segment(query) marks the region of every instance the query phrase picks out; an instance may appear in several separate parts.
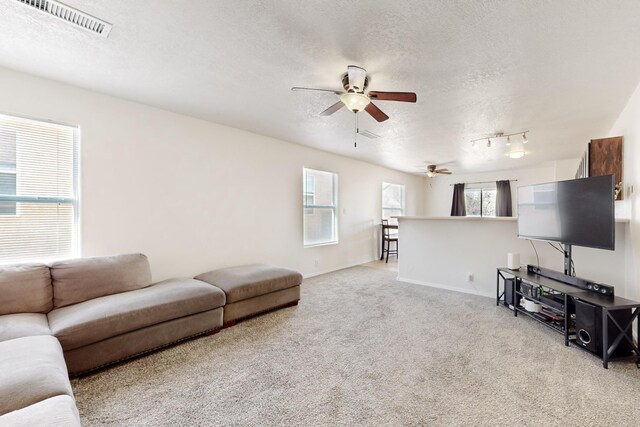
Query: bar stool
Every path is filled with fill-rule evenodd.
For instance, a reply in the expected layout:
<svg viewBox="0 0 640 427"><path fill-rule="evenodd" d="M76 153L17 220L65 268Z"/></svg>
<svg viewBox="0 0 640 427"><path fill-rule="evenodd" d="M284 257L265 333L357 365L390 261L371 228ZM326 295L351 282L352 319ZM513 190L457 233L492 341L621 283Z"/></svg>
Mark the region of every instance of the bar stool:
<svg viewBox="0 0 640 427"><path fill-rule="evenodd" d="M387 220L382 220L382 246L381 261L383 257L386 252L386 263L388 263L390 253L398 257L398 234L390 234L390 227ZM395 248L393 251L390 247L391 243L395 243ZM385 242L386 244L386 250L385 247Z"/></svg>

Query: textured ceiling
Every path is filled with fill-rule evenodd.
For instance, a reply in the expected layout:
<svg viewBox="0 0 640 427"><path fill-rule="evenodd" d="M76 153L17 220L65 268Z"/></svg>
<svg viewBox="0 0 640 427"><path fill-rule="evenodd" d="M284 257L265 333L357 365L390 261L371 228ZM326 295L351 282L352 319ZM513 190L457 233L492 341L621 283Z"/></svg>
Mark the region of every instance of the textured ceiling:
<svg viewBox="0 0 640 427"><path fill-rule="evenodd" d="M640 1L594 1L451 1L308 1L297 0L247 1L195 1L65 0L68 4L114 24L109 39L97 37L26 8L16 0L0 0L0 65L174 111L406 171L414 171L422 161L449 162L453 172L507 169L537 165L553 160L578 157L589 139L604 136L640 79ZM341 89L340 77L350 63L367 68L372 91L416 91L419 103L376 102L392 118L379 124L365 113L358 114L360 127L382 136L375 140L359 137L358 148L354 148L354 114L344 109L327 118L317 114L338 100L332 93L291 92L291 85ZM471 147L469 140L498 131L511 132L529 130L528 156L517 160L506 158L504 144Z"/></svg>

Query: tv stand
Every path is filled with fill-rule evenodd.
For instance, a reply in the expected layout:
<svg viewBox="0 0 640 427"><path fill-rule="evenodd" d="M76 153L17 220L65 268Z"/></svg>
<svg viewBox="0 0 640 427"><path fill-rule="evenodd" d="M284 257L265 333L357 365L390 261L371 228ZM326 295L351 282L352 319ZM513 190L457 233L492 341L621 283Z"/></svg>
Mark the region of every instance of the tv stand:
<svg viewBox="0 0 640 427"><path fill-rule="evenodd" d="M514 318L521 314L538 322L563 335L566 347L572 344L601 358L604 369L608 368L608 362L617 358L617 353L628 351L625 357L635 356L636 364L640 369L640 351L634 342L632 333L633 323L640 315L640 302L633 301L596 291L587 287L596 283L536 266L528 266L528 269L513 270L505 268L497 268L497 281L496 304L502 304L513 311ZM591 332L601 340L600 348L589 350L577 333L584 330L576 331L577 320L590 323L592 328ZM593 315L587 319L584 314L580 319L576 319L576 305L593 307ZM533 305L541 312L529 311L521 304L522 300L528 301L528 305ZM636 330L640 337L640 321Z"/></svg>

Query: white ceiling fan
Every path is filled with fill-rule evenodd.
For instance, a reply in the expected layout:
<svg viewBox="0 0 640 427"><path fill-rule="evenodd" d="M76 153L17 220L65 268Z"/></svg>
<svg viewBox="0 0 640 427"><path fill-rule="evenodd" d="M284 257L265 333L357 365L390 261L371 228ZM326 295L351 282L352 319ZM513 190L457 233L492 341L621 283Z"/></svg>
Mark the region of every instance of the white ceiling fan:
<svg viewBox="0 0 640 427"><path fill-rule="evenodd" d="M412 92L388 92L372 91L364 92L368 89L369 79L365 69L354 65L349 65L347 73L342 75L342 84L345 91L339 91L327 89L300 87L292 87L291 90L296 91L304 90L309 91L319 91L330 92L340 96L340 100L319 114L326 116L333 114L345 106L354 113L364 110L380 123L390 118L386 114L375 105L371 101L394 101L415 103L417 100L417 95Z"/></svg>

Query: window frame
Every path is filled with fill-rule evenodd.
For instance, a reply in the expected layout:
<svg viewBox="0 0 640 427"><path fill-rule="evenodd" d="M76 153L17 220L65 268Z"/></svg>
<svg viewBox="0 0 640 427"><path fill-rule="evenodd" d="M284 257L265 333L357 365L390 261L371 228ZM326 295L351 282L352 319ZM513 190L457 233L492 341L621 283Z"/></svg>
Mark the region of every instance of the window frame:
<svg viewBox="0 0 640 427"><path fill-rule="evenodd" d="M303 167L303 186L302 190L303 202L303 247L306 248L321 246L333 245L339 243L338 223L338 185L339 177L337 173L329 171L318 169ZM307 243L306 228L306 217L315 214L315 209L331 209L332 213L332 235L330 240L314 243ZM332 205L323 205L315 204L315 197L317 184L314 176L313 185L313 193L307 191L307 171L311 171L323 173L327 173L332 175ZM306 195L313 194L313 204L307 204Z"/></svg>
<svg viewBox="0 0 640 427"><path fill-rule="evenodd" d="M406 212L406 189L404 184L396 184L383 181L382 183L381 196L381 214L382 214L381 218L385 220L385 210L393 210L397 212L398 208L393 207L385 207L384 202L384 198L385 186L390 187L398 187L402 189L401 206L401 212L400 216L404 216Z"/></svg>

